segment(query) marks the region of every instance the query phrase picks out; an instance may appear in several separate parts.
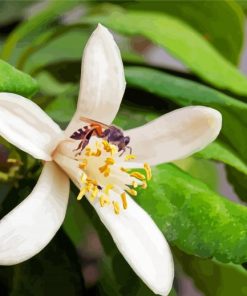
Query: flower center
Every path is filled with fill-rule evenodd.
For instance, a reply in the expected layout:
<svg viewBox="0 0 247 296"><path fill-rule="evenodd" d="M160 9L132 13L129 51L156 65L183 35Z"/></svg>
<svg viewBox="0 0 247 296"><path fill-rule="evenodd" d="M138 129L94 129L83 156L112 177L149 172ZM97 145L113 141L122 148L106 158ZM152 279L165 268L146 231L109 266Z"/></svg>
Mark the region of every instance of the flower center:
<svg viewBox="0 0 247 296"><path fill-rule="evenodd" d="M119 153L119 147L107 140L93 137L80 153L76 155L81 171L81 179L80 177L81 187L77 199L80 201L85 194L93 203L97 198L101 207L112 205L115 214L119 214L122 209L127 209L128 205L127 198L128 194L132 196L137 196L136 187L147 188L147 183L151 178L151 170L149 165L133 162L135 158L133 154ZM143 169L143 173L132 169Z"/></svg>

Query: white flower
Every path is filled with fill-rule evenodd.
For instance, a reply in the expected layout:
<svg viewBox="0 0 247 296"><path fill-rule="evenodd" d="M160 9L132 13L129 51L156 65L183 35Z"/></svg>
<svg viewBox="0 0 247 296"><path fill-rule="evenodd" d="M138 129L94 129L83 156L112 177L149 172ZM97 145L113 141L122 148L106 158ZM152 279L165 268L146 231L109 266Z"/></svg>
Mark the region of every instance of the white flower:
<svg viewBox="0 0 247 296"><path fill-rule="evenodd" d="M152 176L148 164L153 165L183 158L203 148L217 137L221 127L221 114L213 109L199 106L182 108L161 117L141 127L125 131L130 138L130 144L137 159L126 161L127 151L115 152L117 143L104 140L94 133L88 144L78 156L73 150L80 142L69 137L87 124L91 128L86 120L82 122L81 117L101 122L110 126L118 111L125 88L124 72L119 50L107 29L99 25L90 38L84 52L82 68L80 92L76 112L65 132L32 101L12 93L0 93L0 135L8 141L34 157L45 161L44 168L36 186L30 195L0 221L0 264L5 265L16 264L28 259L42 250L53 237L63 222L65 216L69 194L69 176L80 189L79 200L84 193L111 234L118 248L138 276L157 294L167 295L171 288L174 274L172 256L168 245L163 235L148 214L129 196L128 191L135 196L135 186L145 187L144 175L128 172L127 168L143 168L147 174L147 180Z"/></svg>

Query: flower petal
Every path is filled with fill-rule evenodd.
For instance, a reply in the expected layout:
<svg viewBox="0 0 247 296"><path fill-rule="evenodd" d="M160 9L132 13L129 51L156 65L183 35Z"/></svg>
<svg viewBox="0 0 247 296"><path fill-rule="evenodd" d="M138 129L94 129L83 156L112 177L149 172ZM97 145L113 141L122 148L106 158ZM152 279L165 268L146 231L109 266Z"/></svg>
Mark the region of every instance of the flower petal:
<svg viewBox="0 0 247 296"><path fill-rule="evenodd" d="M162 295L168 295L172 285L174 275L173 260L169 247L163 235L150 217L140 206L127 196L128 209L121 211L119 215L114 214L113 207L109 206L101 207L97 198L93 202L88 198L89 202L93 205L103 223L111 234L118 248L126 260L136 273L146 284L146 285L156 293ZM80 188L80 179L82 171L78 168L78 162L57 152L54 157L56 161L67 173L78 188ZM120 197L111 191L111 198L121 203Z"/></svg>
<svg viewBox="0 0 247 296"><path fill-rule="evenodd" d="M18 95L11 93L0 93L0 135L6 139L9 142L36 158L46 160L51 160L51 154L63 136L63 133L57 124L37 105L30 100Z"/></svg>
<svg viewBox="0 0 247 296"><path fill-rule="evenodd" d="M204 148L217 137L220 131L222 123L222 118L220 113L216 110L211 108L200 106L192 106L188 107L184 107L164 115L143 126L126 131L126 134L130 136L130 145L133 149L133 153L137 155L137 162L147 162L151 165L155 165L160 163L169 162L184 158Z"/></svg>
<svg viewBox="0 0 247 296"><path fill-rule="evenodd" d="M45 165L37 184L32 192L28 197L9 213L0 221L0 265L13 265L25 261L38 253L49 243L61 225L64 219L66 211L69 194L69 179L56 164L52 162L45 163Z"/></svg>
<svg viewBox="0 0 247 296"><path fill-rule="evenodd" d="M81 126L80 119L81 116L108 124L112 122L118 111L123 95L125 88L125 82L123 66L119 50L110 32L106 28L99 24L97 28L91 36L85 48L82 61L81 78L80 92L77 106L77 110L71 122L66 131L67 134L71 134Z"/></svg>
<svg viewBox="0 0 247 296"><path fill-rule="evenodd" d="M93 204L100 218L110 233L119 250L126 260L136 273L154 293L161 295L168 295L173 283L174 271L172 255L168 245L163 235L151 218L133 199L128 197L128 208L125 210L121 210L120 215L115 215L111 206L100 207L99 203ZM112 199L117 200L117 195Z"/></svg>

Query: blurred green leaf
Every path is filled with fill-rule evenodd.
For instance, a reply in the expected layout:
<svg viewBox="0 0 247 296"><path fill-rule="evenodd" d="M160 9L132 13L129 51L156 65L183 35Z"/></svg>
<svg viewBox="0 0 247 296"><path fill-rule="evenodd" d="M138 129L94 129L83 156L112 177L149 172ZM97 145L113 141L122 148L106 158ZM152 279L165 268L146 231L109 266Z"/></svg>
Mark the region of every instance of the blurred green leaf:
<svg viewBox="0 0 247 296"><path fill-rule="evenodd" d="M33 295L42 296L65 295L63 296L72 295L86 295L81 273L80 266L78 261L78 257L72 244L68 238L62 230L60 230L55 237L46 248L33 258L14 267L14 271L12 289L10 295L13 296L26 296Z"/></svg>
<svg viewBox="0 0 247 296"><path fill-rule="evenodd" d="M34 3L34 0L19 1L15 1L1 0L0 5L0 25L7 25L12 22L18 20L22 17L23 17L23 12L30 6Z"/></svg>
<svg viewBox="0 0 247 296"><path fill-rule="evenodd" d="M194 156L199 157L206 159L219 161L224 163L234 168L247 176L247 165L233 152L227 147L223 144L219 142L214 142L201 151L195 154Z"/></svg>
<svg viewBox="0 0 247 296"><path fill-rule="evenodd" d="M79 1L77 0L72 0L68 1L50 1L44 9L35 14L29 19L19 25L8 37L2 49L1 56L2 59L7 60L11 55L18 42L29 35L34 33L36 31L40 32L49 26L55 19L59 17L65 12L77 5Z"/></svg>
<svg viewBox="0 0 247 296"><path fill-rule="evenodd" d="M76 101L78 94L78 87L73 85L70 85L64 92L56 97L52 102L48 104L45 110L54 120L61 124L69 122L73 116L74 113L76 109Z"/></svg>
<svg viewBox="0 0 247 296"><path fill-rule="evenodd" d="M129 12L125 11L121 12L117 11L109 14L110 15L92 16L82 22L95 23L100 22L108 27L120 33L125 34L130 36L141 35L158 45L164 48L182 62L193 72L207 82L219 88L225 89L243 95L247 95L247 78L236 69L231 63L226 60L197 32L192 28L178 19L164 14L148 12Z"/></svg>
<svg viewBox="0 0 247 296"><path fill-rule="evenodd" d="M197 31L223 55L228 60L235 64L238 63L243 43L244 31L244 14L240 6L233 1L227 1L223 0L219 1L209 1L205 0L197 1L190 1L178 0L176 1L137 1L124 4L130 9L150 11L156 11L165 13L177 17L192 26Z"/></svg>
<svg viewBox="0 0 247 296"><path fill-rule="evenodd" d="M72 26L56 28L53 31L51 30L42 34L31 44L26 49L22 54L18 63L18 68L23 68L29 72L34 72L38 68L42 68L48 64L51 63L75 60L81 60L83 49L85 45L88 38L88 33L82 25L78 26Z"/></svg>
<svg viewBox="0 0 247 296"><path fill-rule="evenodd" d="M247 261L247 232L246 228L247 218L247 208L232 202L210 190L205 184L182 171L175 166L170 164L164 164L153 169L153 177L146 191L141 191L137 199L140 204L153 218L156 223L163 232L170 243L187 253L203 257L214 257L222 262L233 262L239 264Z"/></svg>
<svg viewBox="0 0 247 296"><path fill-rule="evenodd" d="M30 96L37 91L38 87L38 86L35 80L28 75L16 69L12 66L4 61L0 60L0 91L3 92L11 92L25 96Z"/></svg>
<svg viewBox="0 0 247 296"><path fill-rule="evenodd" d="M247 273L242 266L231 264L223 264L215 260L211 260L203 259L193 256L188 255L182 252L177 249L173 249L173 254L175 254L175 257L182 266L184 272L191 277L195 285L204 295L211 296L225 296L240 295L242 296L247 295L247 289L246 285L247 277Z"/></svg>

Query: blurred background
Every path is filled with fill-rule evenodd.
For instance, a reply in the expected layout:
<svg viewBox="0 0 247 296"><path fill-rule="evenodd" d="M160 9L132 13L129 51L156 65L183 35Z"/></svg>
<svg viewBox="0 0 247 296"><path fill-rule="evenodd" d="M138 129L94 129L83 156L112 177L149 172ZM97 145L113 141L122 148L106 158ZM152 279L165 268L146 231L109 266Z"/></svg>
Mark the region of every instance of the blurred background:
<svg viewBox="0 0 247 296"><path fill-rule="evenodd" d="M75 109L79 85L81 56L87 40L98 23L102 23L111 30L120 49L124 63L127 85L122 106L114 124L125 129L141 125L165 113L182 106L193 105L204 105L216 108L223 114L223 131L218 141L194 156L171 165L164 165L157 169L161 182L157 189L151 188L147 195L143 194L138 201L152 216L169 241L174 255L176 270L174 285L170 295L187 296L220 296L247 295L247 235L246 231L247 213L245 206L246 199L247 163L247 50L246 38L247 30L246 16L247 1L141 1L30 1L0 0L0 58L11 66L9 72L0 64L0 91L16 92L30 98L38 104L63 128L67 125ZM154 295L133 272L118 251L106 230L85 200L76 202L77 189L72 187L69 207L63 227L49 245L37 256L19 265L0 268L0 295L104 295L145 296ZM41 168L41 164L12 146L0 138L0 212L1 218L28 195L37 181ZM150 198L162 207L163 213L148 208ZM34 80L21 83L22 73L29 74ZM5 72L10 74L9 79L17 84L8 83Z"/></svg>

